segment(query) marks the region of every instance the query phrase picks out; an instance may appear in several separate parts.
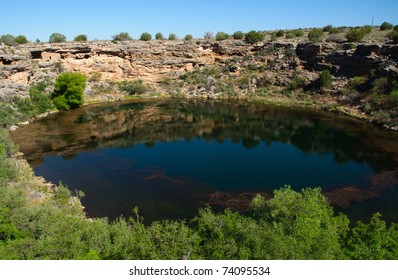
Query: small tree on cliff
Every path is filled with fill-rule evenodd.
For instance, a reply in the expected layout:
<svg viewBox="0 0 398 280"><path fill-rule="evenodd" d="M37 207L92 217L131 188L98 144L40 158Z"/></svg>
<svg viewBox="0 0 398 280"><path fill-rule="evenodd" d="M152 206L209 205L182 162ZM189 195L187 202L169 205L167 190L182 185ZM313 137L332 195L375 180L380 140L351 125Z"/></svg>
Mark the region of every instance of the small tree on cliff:
<svg viewBox="0 0 398 280"><path fill-rule="evenodd" d="M49 39L49 43L55 43L66 42L66 36L62 34L58 33L55 33L51 34L51 35Z"/></svg>
<svg viewBox="0 0 398 280"><path fill-rule="evenodd" d="M83 94L86 84L86 79L81 73L77 73L65 72L58 76L55 83L55 87L54 91L51 96L53 102L57 109L62 110L67 110L80 107L84 102L83 98Z"/></svg>
<svg viewBox="0 0 398 280"><path fill-rule="evenodd" d="M88 40L87 36L83 34L81 34L77 36L74 38L75 43L76 42L87 42Z"/></svg>
<svg viewBox="0 0 398 280"><path fill-rule="evenodd" d="M261 33L253 30L249 32L245 35L245 41L250 44L254 44L256 43L264 40L264 34Z"/></svg>
<svg viewBox="0 0 398 280"><path fill-rule="evenodd" d="M142 41L151 41L152 39L152 35L149 33L145 32L141 34L140 39Z"/></svg>

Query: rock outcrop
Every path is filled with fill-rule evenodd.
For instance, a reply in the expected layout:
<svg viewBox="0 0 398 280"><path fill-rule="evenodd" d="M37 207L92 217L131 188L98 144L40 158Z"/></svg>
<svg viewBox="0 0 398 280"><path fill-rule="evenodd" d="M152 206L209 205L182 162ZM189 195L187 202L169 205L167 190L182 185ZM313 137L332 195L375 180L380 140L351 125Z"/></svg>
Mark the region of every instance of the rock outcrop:
<svg viewBox="0 0 398 280"><path fill-rule="evenodd" d="M0 99L5 100L10 99L14 96L26 96L28 92L28 86L31 82L40 81L46 78L53 79L63 70L72 71L79 71L89 77L97 72L102 82L140 79L155 86L163 79L173 73L174 77L200 67L221 64L227 65L230 72L239 75L239 68L246 63L267 65L265 76L269 83L284 86L288 84L295 76L295 71L300 70L311 81L317 78L317 72L328 68L334 76L345 78L368 74L374 69L380 71L386 76L398 76L398 45L360 44L354 47L350 44L322 43L265 43L252 46L240 40L228 40L219 42L199 40L195 42L179 41L162 41L154 40L149 42L137 41L114 43L107 41L97 41L85 43L29 44L12 47L6 47L0 50Z"/></svg>

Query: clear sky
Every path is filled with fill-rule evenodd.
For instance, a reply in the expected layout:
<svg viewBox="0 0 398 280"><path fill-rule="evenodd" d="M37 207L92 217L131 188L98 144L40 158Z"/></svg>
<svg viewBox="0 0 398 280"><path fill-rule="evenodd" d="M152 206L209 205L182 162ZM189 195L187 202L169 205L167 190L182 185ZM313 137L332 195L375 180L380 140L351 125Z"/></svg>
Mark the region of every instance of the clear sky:
<svg viewBox="0 0 398 280"><path fill-rule="evenodd" d="M374 25L379 25L385 21L398 25L398 0L296 0L245 0L241 1L233 0L113 0L2 0L0 4L1 12L0 34L24 35L30 40L48 41L50 35L55 32L65 34L68 40L72 40L76 35L86 34L90 40L97 39L111 39L111 36L123 32L128 32L135 40L144 32L155 33L160 32L166 37L171 33L175 33L179 37L183 37L187 34L191 34L196 38L202 38L205 31L232 33L239 30L245 32L252 30L269 30L314 27L322 27L329 24L336 26L357 26L371 23L374 16Z"/></svg>

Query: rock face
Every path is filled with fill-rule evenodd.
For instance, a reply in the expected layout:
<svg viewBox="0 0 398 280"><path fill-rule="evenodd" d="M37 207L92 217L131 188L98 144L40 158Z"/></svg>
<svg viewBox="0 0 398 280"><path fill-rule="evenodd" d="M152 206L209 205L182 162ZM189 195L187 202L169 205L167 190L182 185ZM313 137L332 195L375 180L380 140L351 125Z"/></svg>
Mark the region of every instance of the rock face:
<svg viewBox="0 0 398 280"><path fill-rule="evenodd" d="M305 71L304 75L310 80L316 79L318 71L329 69L334 76L345 78L368 74L374 69L383 71L383 75L396 77L398 73L398 45L360 44L353 48L350 44L320 43L266 43L253 46L247 44L240 40L228 40L219 42L205 41L190 42L182 41L162 41L155 40L147 42L139 41L121 42L115 44L109 41L99 41L84 43L30 44L4 48L0 51L0 98L4 100L9 99L13 96L23 96L28 94L28 86L31 82L40 81L46 78L54 79L61 70L74 71L80 71L88 77L96 73L102 82L140 79L155 86L168 75L172 74L176 76L200 67L221 64L227 65L230 72L239 75L239 68L244 62L247 57L251 57L251 62L267 65L265 76L269 83L282 86L288 84L295 77L294 70ZM233 66L227 63L234 61Z"/></svg>

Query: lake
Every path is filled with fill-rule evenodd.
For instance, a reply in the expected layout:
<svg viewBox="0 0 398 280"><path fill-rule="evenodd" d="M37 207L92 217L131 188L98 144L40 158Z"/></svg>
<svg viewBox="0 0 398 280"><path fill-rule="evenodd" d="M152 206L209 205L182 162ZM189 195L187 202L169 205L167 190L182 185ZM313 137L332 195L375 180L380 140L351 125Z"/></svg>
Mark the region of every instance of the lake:
<svg viewBox="0 0 398 280"><path fill-rule="evenodd" d="M216 210L229 209L245 212L253 196L258 193L270 198L273 190L288 184L297 191L305 187L321 187L322 191L337 210L345 212L353 220L367 220L372 213L380 211L387 220L398 222L398 138L395 133L383 131L366 123L346 117L306 108L291 108L240 102L229 102L178 100L132 100L120 102L91 105L70 111L60 112L38 120L13 132L12 136L37 174L56 184L61 181L72 190L81 190L85 193L82 202L89 217L110 217L129 216L136 205L145 222L162 219L182 219L194 217L198 208L209 205Z"/></svg>

